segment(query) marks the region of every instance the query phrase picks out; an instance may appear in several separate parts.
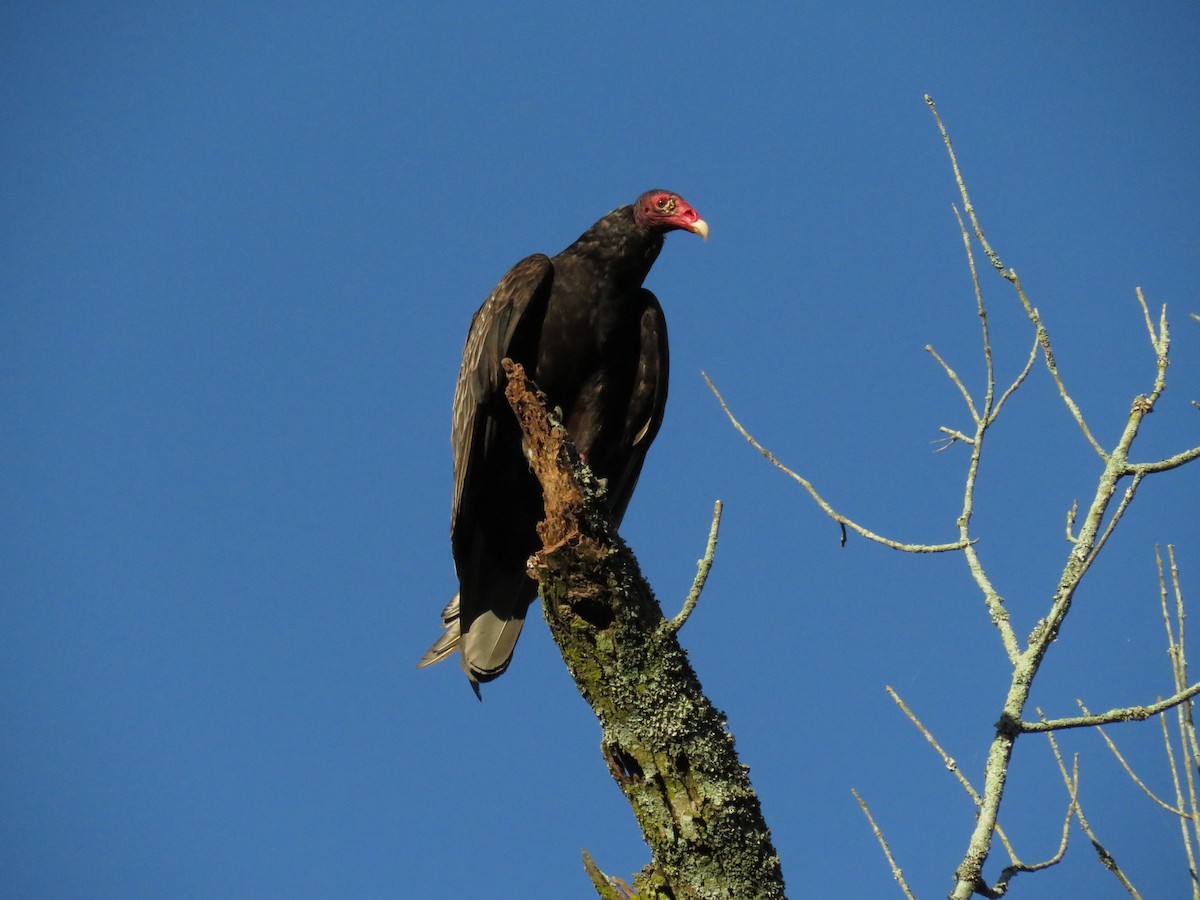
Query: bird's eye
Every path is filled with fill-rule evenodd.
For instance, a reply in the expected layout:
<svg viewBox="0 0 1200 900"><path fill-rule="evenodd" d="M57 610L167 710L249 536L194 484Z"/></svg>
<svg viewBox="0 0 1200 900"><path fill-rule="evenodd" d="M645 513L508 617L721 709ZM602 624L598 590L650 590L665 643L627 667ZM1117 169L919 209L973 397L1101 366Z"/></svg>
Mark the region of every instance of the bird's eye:
<svg viewBox="0 0 1200 900"><path fill-rule="evenodd" d="M655 204L656 208L661 212L669 214L673 212L675 208L675 198L669 195L658 198Z"/></svg>

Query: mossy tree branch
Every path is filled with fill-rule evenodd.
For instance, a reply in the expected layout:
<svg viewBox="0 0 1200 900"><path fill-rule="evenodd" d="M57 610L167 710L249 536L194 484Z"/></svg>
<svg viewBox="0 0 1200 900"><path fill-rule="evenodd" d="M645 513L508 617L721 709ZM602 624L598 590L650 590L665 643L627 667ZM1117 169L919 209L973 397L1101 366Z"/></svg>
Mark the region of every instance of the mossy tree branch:
<svg viewBox="0 0 1200 900"><path fill-rule="evenodd" d="M630 803L655 861L634 879L637 897L682 900L769 900L784 897L781 866L745 767L740 764L724 717L705 696L698 680L632 554L618 536L603 500L603 488L579 458L562 427L548 417L543 398L519 366L506 359L507 397L521 425L532 467L544 490L546 518L538 527L544 549L531 559L530 572L539 582L549 628L581 693L601 721L602 752L611 773ZM588 873L596 885L597 871Z"/></svg>

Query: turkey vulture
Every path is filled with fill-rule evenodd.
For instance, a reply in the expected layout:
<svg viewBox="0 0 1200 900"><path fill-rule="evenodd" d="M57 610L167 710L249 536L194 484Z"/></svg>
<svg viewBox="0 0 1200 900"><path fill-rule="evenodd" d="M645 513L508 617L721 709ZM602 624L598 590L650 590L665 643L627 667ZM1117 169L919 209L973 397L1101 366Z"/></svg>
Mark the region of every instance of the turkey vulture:
<svg viewBox="0 0 1200 900"><path fill-rule="evenodd" d="M542 491L525 458L518 423L504 395L506 381L501 362L506 356L521 364L557 410L577 448L597 476L607 480L607 501L619 524L663 415L668 383L668 351L665 318L656 297L641 286L661 250L666 232L682 228L707 238L708 225L682 197L665 190L651 190L600 219L575 242L553 258L537 253L518 262L502 279L471 320L453 403L454 486L451 537L460 590L441 615L445 631L418 664L425 667L460 649L463 668L478 695L478 683L494 679L506 670L538 586L526 573L526 559L540 548L536 527L544 514Z"/></svg>

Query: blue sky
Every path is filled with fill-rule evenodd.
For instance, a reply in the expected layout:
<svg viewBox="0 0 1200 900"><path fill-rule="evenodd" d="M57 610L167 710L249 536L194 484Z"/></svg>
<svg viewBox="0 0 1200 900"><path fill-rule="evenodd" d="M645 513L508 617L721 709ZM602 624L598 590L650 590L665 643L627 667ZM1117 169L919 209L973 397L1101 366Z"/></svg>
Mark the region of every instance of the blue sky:
<svg viewBox="0 0 1200 900"><path fill-rule="evenodd" d="M615 875L640 869L649 854L597 751L598 729L536 617L509 672L476 702L456 666L414 669L455 586L448 542L450 400L469 316L507 268L530 251L558 251L602 214L656 185L681 192L712 225L710 242L673 235L649 280L671 322L673 395L623 530L669 613L688 591L717 497L727 505L716 567L682 639L710 696L726 712L765 808L792 896L899 896L849 788L863 793L919 895L944 896L973 822L969 802L883 691L893 684L975 782L1009 677L1000 644L960 558L911 558L854 539L839 549L837 527L734 434L698 374L708 370L746 426L850 516L903 541L953 540L966 456L960 446L932 455L938 426L968 427L960 397L922 348L932 343L975 390L982 384L978 329L944 150L921 96L932 93L950 129L989 237L1043 312L1068 384L1102 443L1114 443L1133 397L1150 388L1153 363L1133 288L1172 312L1171 382L1134 455L1145 460L1196 445L1199 390L1200 184L1200 12L1195 5L821 5L433 6L239 3L0 6L0 414L5 564L0 572L0 889L7 897L588 897L579 848ZM1200 467L1150 479L1082 591L1033 695L1050 716L1150 701L1171 691L1155 582L1154 545L1175 542L1193 604L1200 602ZM1039 365L994 432L974 519L983 557L1024 636L1044 610L1065 554L1064 511L1091 496L1100 470ZM1081 757L1084 812L1145 897L1183 896L1188 879L1177 825L1128 784L1095 734L1076 733L1062 743ZM1044 741L1022 740L1001 819L1027 860L1052 854L1066 801ZM1066 863L1014 883L1014 897L1124 896L1075 828ZM1005 283L985 279L1000 377L1019 370L1033 337ZM1114 729L1129 757L1158 791L1170 786L1154 724Z"/></svg>

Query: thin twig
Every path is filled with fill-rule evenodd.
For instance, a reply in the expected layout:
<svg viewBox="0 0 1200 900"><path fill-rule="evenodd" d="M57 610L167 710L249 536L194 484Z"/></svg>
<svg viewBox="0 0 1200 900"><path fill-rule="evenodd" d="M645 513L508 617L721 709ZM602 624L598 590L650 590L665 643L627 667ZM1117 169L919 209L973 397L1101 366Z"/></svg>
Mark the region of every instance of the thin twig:
<svg viewBox="0 0 1200 900"><path fill-rule="evenodd" d="M1021 651L1002 598L991 583L971 538L970 523L974 510L974 490L982 456L982 446L988 429L995 420L999 410L1005 401L1023 382L1031 369L1039 348L1036 340L1028 363L994 407L995 378L987 314L969 233L957 208L952 204L964 246L981 328L981 337L985 364L986 388L982 414L977 413L969 395L955 373L942 363L965 396L976 425L976 433L972 439L953 431L943 450L955 441L956 436L970 446L972 450L965 481L962 510L957 521L961 540L965 542L964 555L973 578L982 593L993 624L997 627L1008 658L1015 666Z"/></svg>
<svg viewBox="0 0 1200 900"><path fill-rule="evenodd" d="M1157 352L1159 348L1159 340L1155 332L1154 325L1151 319L1147 303L1145 301L1141 288L1137 287L1135 290L1140 302L1144 315L1145 321L1148 331L1151 344L1155 351Z"/></svg>
<svg viewBox="0 0 1200 900"><path fill-rule="evenodd" d="M1078 754L1074 757L1071 777L1067 775L1066 769L1053 734L1048 732L1047 736L1050 741L1060 772L1070 792L1074 784L1073 794L1076 818L1104 864L1118 879L1133 897L1140 898L1139 894L1120 869L1115 860L1099 842L1087 821L1078 798L1079 775L1078 770Z"/></svg>
<svg viewBox="0 0 1200 900"><path fill-rule="evenodd" d="M991 423L995 421L1002 407L1007 400L1020 386L1029 374L1036 359L1040 344L1036 335L1033 346L1025 365L1014 381L996 403L990 418Z"/></svg>
<svg viewBox="0 0 1200 900"><path fill-rule="evenodd" d="M1038 863L1030 864L1015 862L1003 870L995 886L997 893L1005 893L1015 875L1021 872L1033 872L1049 868L1061 862L1065 855L1068 844L1070 823L1078 807L1078 756L1074 758L1072 775L1067 775L1065 765L1053 734L1049 733L1047 737L1066 786L1069 800L1063 822L1059 847L1051 857Z"/></svg>
<svg viewBox="0 0 1200 900"><path fill-rule="evenodd" d="M981 591L993 625L997 628L1008 659L1015 666L1020 658L1022 652L1002 597L993 585L985 570L970 533L970 523L974 510L974 490L982 456L983 442L989 426L986 420L978 425L975 437L971 444L972 450L964 485L962 510L957 521L965 559L972 577Z"/></svg>
<svg viewBox="0 0 1200 900"><path fill-rule="evenodd" d="M1188 814L1184 806L1185 801L1181 785L1179 772L1174 751L1172 746L1167 718L1163 715L1160 720L1165 752L1172 777L1177 806L1172 806L1161 799L1150 790L1135 776L1127 765L1121 760L1124 767L1136 785L1164 810L1182 819L1188 819ZM1185 823L1184 839L1186 844L1187 836Z"/></svg>
<svg viewBox="0 0 1200 900"><path fill-rule="evenodd" d="M1088 428L1080 410L1067 391L1054 359L1047 331L1037 311L1028 301L1015 270L1006 268L987 240L974 210L948 133L937 112L933 99L927 94L925 99L937 124L948 153L964 209L970 220L976 236L995 269L1013 284L1030 321L1034 324L1047 366L1058 387L1061 396L1085 437L1102 460L1107 458L1104 450Z"/></svg>
<svg viewBox="0 0 1200 900"><path fill-rule="evenodd" d="M1066 540L1071 543L1076 543L1077 539L1072 532L1075 523L1078 510L1078 499L1072 501L1071 507L1067 514L1066 527Z"/></svg>
<svg viewBox="0 0 1200 900"><path fill-rule="evenodd" d="M1195 812L1190 815L1183 809L1185 802L1180 780L1179 770L1171 744L1171 739L1166 717L1162 715L1160 719L1165 750L1168 761L1168 767L1171 773L1178 809L1166 807L1172 812L1179 816L1179 822L1193 888L1194 898L1200 889L1197 879L1197 863L1188 826L1188 821L1195 822ZM1187 760L1186 740L1184 743L1185 767L1189 764Z"/></svg>
<svg viewBox="0 0 1200 900"><path fill-rule="evenodd" d="M956 762L942 747L932 734L891 686L884 686L888 694L941 758L947 770L954 774L959 783L977 807L982 805L982 798L958 766ZM995 830L1014 863L1018 858L1002 827L997 822Z"/></svg>
<svg viewBox="0 0 1200 900"><path fill-rule="evenodd" d="M932 346L927 344L924 349L940 364L954 385L958 388L966 403L974 421L978 424L982 421L976 409L973 399L965 386L957 374L945 361Z"/></svg>
<svg viewBox="0 0 1200 900"><path fill-rule="evenodd" d="M1200 840L1200 807L1197 800L1195 769L1200 756L1195 729L1192 703L1187 703L1176 708L1183 767L1188 789L1187 807L1189 811L1188 821L1181 820L1181 828L1192 879L1194 897L1200 897L1200 880L1197 876L1197 862L1192 839ZM1173 545L1168 545L1171 579L1175 598L1178 633L1178 641L1171 656L1173 675L1176 684L1186 683L1188 678L1184 634L1186 615L1180 578ZM1164 716L1164 740L1168 740ZM1187 827L1189 821L1192 827L1190 833ZM1161 583L1161 561L1159 565ZM1160 330L1160 334L1165 334L1165 330ZM1181 808L1184 801L1180 798Z"/></svg>
<svg viewBox="0 0 1200 900"><path fill-rule="evenodd" d="M1100 861L1118 880L1130 895L1137 900L1142 900L1142 895L1135 888L1112 855L1097 838L1082 810L1083 809L1076 808L1076 817L1097 854Z"/></svg>
<svg viewBox="0 0 1200 900"><path fill-rule="evenodd" d="M1149 705L1113 709L1107 712L1093 715L1085 712L1084 716L1021 723L1021 731L1028 733L1036 733L1084 727L1094 727L1106 724L1142 721L1186 701L1200 693L1200 682L1168 698Z"/></svg>
<svg viewBox="0 0 1200 900"><path fill-rule="evenodd" d="M1178 660L1178 678L1183 683L1187 682L1187 665L1184 636L1186 615L1180 577L1175 555L1175 545L1168 545L1168 554L1175 598L1179 641ZM1192 704L1180 708L1186 717L1186 732L1187 742L1186 746L1191 757L1192 769L1200 758L1200 747L1197 743L1197 736L1194 722ZM1194 821L1200 829L1200 813L1194 794L1191 801Z"/></svg>
<svg viewBox="0 0 1200 900"><path fill-rule="evenodd" d="M851 791L869 822L876 838L884 853L892 872L893 877L909 900L916 900L892 854L885 838L875 821L868 807L856 790L852 788Z"/></svg>
<svg viewBox="0 0 1200 900"><path fill-rule="evenodd" d="M1067 391L1064 381L1059 371L1051 345L1047 329L1041 319L1039 311L1028 301L1015 270L1010 270L1007 276L1014 287L1030 320L1034 324L1038 341L1041 347L1046 365L1059 391L1060 396L1086 439L1100 458L1107 461L1107 453L1093 435L1088 426L1079 407Z"/></svg>
<svg viewBox="0 0 1200 900"><path fill-rule="evenodd" d="M968 436L957 430L944 426L940 426L938 430L948 436L935 442L942 442L942 446L938 447L934 452L936 453L941 452L947 449L955 443L960 441L972 447L975 442L974 438Z"/></svg>
<svg viewBox="0 0 1200 900"><path fill-rule="evenodd" d="M667 624L667 629L673 633L679 631L693 611L703 589L713 562L717 543L719 527L723 506L722 501L717 500L714 505L713 516L704 556L697 563L697 572L692 586L680 612Z"/></svg>
<svg viewBox="0 0 1200 900"><path fill-rule="evenodd" d="M949 135L939 116L933 98L927 93L924 98L935 119L948 152L958 188L963 201L964 209L971 221L977 238L995 269L1001 273L1005 273L1005 267L986 239L976 217L962 177Z"/></svg>
<svg viewBox="0 0 1200 900"><path fill-rule="evenodd" d="M1112 533L1132 500L1141 482L1145 476L1144 472L1139 472L1134 475L1105 530L1098 539L1090 554L1089 563L1100 553Z"/></svg>
<svg viewBox="0 0 1200 900"><path fill-rule="evenodd" d="M984 422L994 419L992 404L994 398L995 380L986 307L984 303L981 287L970 241L970 236L956 206L951 204L959 227L967 257L981 328L982 343L985 362L986 387L983 418ZM976 417L977 424L981 422L980 418Z"/></svg>
<svg viewBox="0 0 1200 900"><path fill-rule="evenodd" d="M913 544L897 542L874 533L834 510L816 490L810 482L789 468L776 458L773 453L759 443L742 425L734 416L724 398L707 374L702 372L703 377L736 430L771 463L801 485L812 497L825 514L843 526L849 528L864 538L899 551L914 553L938 553L963 549L967 544L963 541L940 544Z"/></svg>
<svg viewBox="0 0 1200 900"><path fill-rule="evenodd" d="M1174 807L1160 798L1138 777L1103 727L1096 726L1096 731L1105 742L1111 752L1133 782L1154 802L1166 811L1178 816L1183 814L1182 807ZM1077 700L1082 708L1087 712L1086 707Z"/></svg>

